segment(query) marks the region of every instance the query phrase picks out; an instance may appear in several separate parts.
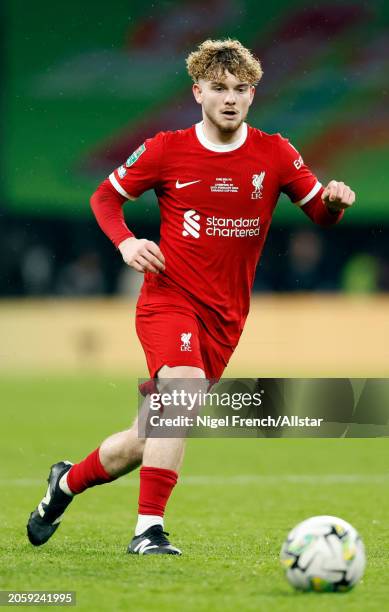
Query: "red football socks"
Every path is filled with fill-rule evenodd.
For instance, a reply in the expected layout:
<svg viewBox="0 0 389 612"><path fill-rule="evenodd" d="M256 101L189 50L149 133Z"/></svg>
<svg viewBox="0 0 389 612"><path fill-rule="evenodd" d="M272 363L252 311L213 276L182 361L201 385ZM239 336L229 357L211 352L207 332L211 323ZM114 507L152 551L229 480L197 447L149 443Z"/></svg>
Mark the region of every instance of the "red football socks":
<svg viewBox="0 0 389 612"><path fill-rule="evenodd" d="M163 468L143 466L140 471L139 515L153 515L163 517L167 502L177 481L178 475L175 471ZM91 487L115 480L117 478L107 473L100 460L99 455L99 448L97 448L81 462L72 466L67 475L67 483L69 488L73 494L78 494Z"/></svg>
<svg viewBox="0 0 389 612"><path fill-rule="evenodd" d="M157 515L163 517L167 502L177 481L178 475L175 471L163 468L142 466L140 470L139 515Z"/></svg>
<svg viewBox="0 0 389 612"><path fill-rule="evenodd" d="M67 475L67 483L69 488L74 494L78 494L91 487L113 481L117 478L107 473L102 464L99 457L99 448L97 448L81 462L72 466Z"/></svg>

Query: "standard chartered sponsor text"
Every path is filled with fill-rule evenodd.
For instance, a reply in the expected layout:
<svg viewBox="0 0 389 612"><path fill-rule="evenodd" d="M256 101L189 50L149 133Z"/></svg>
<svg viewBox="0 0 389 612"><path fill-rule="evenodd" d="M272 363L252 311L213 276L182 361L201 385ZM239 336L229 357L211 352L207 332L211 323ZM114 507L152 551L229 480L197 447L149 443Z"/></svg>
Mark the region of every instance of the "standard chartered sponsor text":
<svg viewBox="0 0 389 612"><path fill-rule="evenodd" d="M247 218L241 217L236 219L212 216L206 218L206 234L209 236L233 237L237 237L260 236L260 221L259 217Z"/></svg>

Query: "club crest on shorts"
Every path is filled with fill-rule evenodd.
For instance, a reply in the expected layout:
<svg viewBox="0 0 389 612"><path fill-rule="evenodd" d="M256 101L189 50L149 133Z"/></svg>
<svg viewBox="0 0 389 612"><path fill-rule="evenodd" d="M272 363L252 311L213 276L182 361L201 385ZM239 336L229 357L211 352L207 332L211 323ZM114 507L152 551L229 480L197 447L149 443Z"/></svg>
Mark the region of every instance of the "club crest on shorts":
<svg viewBox="0 0 389 612"><path fill-rule="evenodd" d="M251 199L258 199L262 198L263 192L263 183L265 176L265 171L263 171L259 174L254 174L252 178L252 185L253 185L255 189L254 190L251 194Z"/></svg>
<svg viewBox="0 0 389 612"><path fill-rule="evenodd" d="M187 352L192 350L190 344L190 342L192 334L191 332L186 332L188 333L182 333L181 336L181 351L185 351Z"/></svg>

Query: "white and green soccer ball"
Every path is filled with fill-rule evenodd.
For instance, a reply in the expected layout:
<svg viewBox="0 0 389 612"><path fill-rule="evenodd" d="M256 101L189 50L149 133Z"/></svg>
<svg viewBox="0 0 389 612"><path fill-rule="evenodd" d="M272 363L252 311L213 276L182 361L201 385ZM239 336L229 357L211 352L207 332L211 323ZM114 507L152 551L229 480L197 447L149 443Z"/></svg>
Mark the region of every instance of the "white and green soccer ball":
<svg viewBox="0 0 389 612"><path fill-rule="evenodd" d="M292 586L299 590L305 591L338 592L347 591L356 585L363 575L365 567L365 552L364 545L357 531L348 522L333 516L314 516L297 525L289 534L281 549L280 557L281 563L286 570L286 578Z"/></svg>

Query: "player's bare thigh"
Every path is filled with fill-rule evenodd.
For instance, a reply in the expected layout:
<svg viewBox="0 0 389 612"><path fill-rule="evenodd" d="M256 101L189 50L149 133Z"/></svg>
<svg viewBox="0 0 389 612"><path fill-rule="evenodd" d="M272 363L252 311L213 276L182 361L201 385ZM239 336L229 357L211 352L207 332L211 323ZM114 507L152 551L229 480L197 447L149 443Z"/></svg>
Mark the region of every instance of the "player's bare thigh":
<svg viewBox="0 0 389 612"><path fill-rule="evenodd" d="M113 475L119 475L127 473L141 464L145 446L145 438L139 436L139 431L143 431L142 421L147 419L150 407L150 396L146 396L138 415L133 424L129 429L117 433L104 440L100 447L100 459L103 465L108 472ZM164 391L170 391L169 386L184 388L188 387L188 383L201 380L205 382L205 373L201 368L185 366L171 367L165 365L160 370L158 374Z"/></svg>
<svg viewBox="0 0 389 612"><path fill-rule="evenodd" d="M145 446L143 456L143 464L149 466L173 470L178 472L181 467L184 455L185 443L187 432L185 430L180 430L180 437L148 437ZM201 368L190 366L179 366L173 367L163 366L158 373L158 391L162 394L171 394L176 391L180 392L184 391L188 394L198 393L200 391L204 392L208 385L206 378L205 373ZM178 405L174 402L163 403L163 416L167 419L174 418L177 414L184 413L188 408L187 404ZM197 406L190 406L191 416L197 411Z"/></svg>
<svg viewBox="0 0 389 612"><path fill-rule="evenodd" d="M185 381L194 380L205 380L206 378L205 372L201 368L190 366L176 366L172 367L165 365L160 368L160 369L157 375L158 379L163 385L158 385L158 391L167 390L168 382L176 379L178 384L181 380L184 387ZM138 432L139 419L147 419L149 408L150 399L148 395L144 401L139 416L135 420L129 431Z"/></svg>
<svg viewBox="0 0 389 612"><path fill-rule="evenodd" d="M201 368L190 366L178 366L170 367L164 364L157 374L159 379L169 378L186 379L191 379L193 378L198 379L206 379L205 372Z"/></svg>

